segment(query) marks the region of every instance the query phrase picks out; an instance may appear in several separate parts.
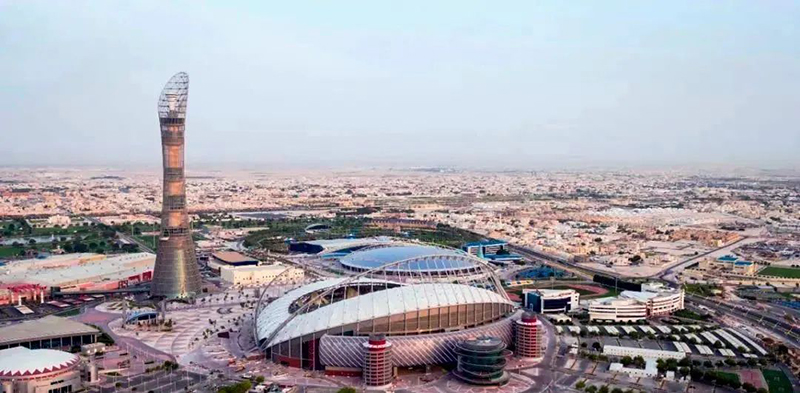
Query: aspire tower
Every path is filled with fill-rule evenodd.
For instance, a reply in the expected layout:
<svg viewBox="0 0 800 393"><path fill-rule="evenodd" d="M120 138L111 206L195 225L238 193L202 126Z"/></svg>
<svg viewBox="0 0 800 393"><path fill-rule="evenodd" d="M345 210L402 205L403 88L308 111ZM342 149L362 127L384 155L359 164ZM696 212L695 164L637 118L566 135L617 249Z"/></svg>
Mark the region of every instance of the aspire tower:
<svg viewBox="0 0 800 393"><path fill-rule="evenodd" d="M189 225L189 220L186 208L186 200L184 166L184 137L189 79L187 73L181 72L174 75L167 83L161 93L158 103L158 113L161 132L163 159L163 199L161 221L161 230L151 289L151 297L170 299L191 297L200 292L202 284Z"/></svg>

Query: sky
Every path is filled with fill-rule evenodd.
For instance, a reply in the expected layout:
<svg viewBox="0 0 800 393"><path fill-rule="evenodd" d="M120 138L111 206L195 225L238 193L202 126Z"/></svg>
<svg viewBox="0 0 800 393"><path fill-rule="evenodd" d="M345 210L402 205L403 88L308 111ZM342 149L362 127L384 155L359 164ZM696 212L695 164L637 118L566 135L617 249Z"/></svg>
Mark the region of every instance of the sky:
<svg viewBox="0 0 800 393"><path fill-rule="evenodd" d="M656 166L725 165L799 169L800 161L800 2L792 1L441 1L183 1L32 1L0 0L0 165L27 166L104 165L126 167L162 165L156 105L161 88L174 73L185 70L190 77L186 146L187 165L217 167L244 165L263 169L297 166L448 166L490 169L529 169L580 166Z"/></svg>

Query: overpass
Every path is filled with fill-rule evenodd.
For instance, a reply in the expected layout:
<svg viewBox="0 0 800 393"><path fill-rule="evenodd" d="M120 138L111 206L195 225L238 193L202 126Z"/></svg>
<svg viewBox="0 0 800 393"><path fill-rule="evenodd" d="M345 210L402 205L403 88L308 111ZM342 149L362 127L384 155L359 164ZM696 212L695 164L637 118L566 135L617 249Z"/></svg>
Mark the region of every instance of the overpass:
<svg viewBox="0 0 800 393"><path fill-rule="evenodd" d="M578 266L561 257L547 254L539 251L524 247L511 244L509 244L509 249L514 252L519 254L531 260L537 261L549 266L561 269L591 281L593 278L594 274L599 274L608 275L606 273L583 267Z"/></svg>

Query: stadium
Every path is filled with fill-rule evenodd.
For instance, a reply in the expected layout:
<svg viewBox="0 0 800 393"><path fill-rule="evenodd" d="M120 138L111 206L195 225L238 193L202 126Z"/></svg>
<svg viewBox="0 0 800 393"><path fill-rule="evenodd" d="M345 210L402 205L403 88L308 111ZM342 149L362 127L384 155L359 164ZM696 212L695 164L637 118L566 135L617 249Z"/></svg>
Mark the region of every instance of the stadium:
<svg viewBox="0 0 800 393"><path fill-rule="evenodd" d="M407 243L388 243L366 246L340 256L338 262L350 275L317 281L291 290L269 303L263 294L256 310L255 339L269 360L289 366L320 370L360 370L364 365L365 347L386 348L392 352L390 357L394 366L410 367L455 362L458 343L481 336L497 337L510 347L514 336L514 325L521 313L502 288L492 266L482 260L460 251L433 246ZM370 346L370 336L382 336L389 345Z"/></svg>

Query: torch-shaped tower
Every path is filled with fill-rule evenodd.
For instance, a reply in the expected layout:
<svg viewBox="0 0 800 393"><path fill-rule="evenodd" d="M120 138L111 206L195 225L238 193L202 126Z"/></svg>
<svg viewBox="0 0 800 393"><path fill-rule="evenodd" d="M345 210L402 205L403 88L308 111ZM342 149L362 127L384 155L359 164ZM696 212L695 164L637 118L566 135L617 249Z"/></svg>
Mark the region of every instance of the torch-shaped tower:
<svg viewBox="0 0 800 393"><path fill-rule="evenodd" d="M158 110L161 132L163 159L163 198L161 222L161 230L151 289L151 296L170 299L191 297L201 291L201 279L196 259L186 206L185 178L184 173L184 137L189 78L186 73L180 72L172 77L167 83L159 97Z"/></svg>

